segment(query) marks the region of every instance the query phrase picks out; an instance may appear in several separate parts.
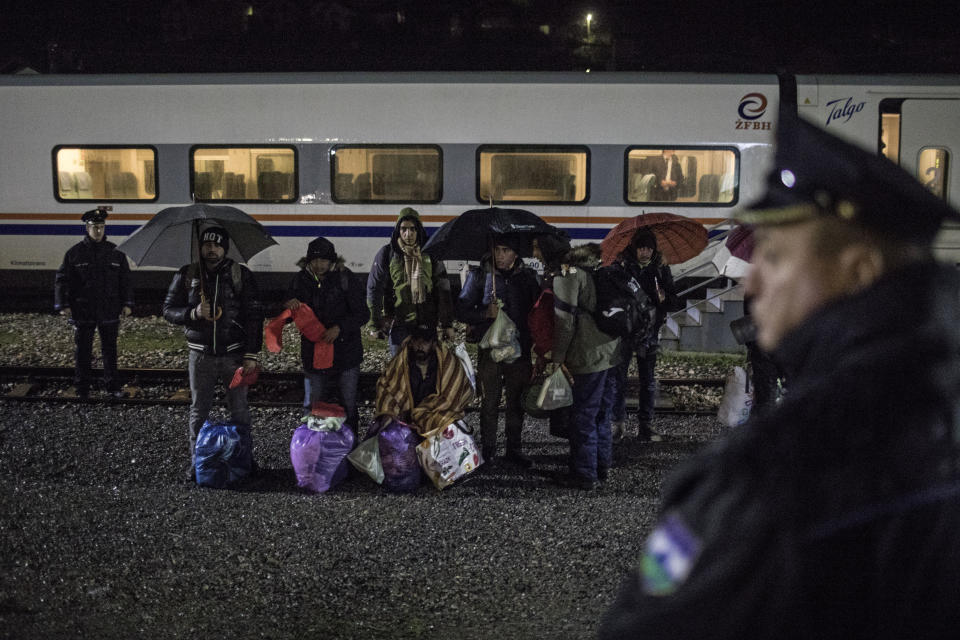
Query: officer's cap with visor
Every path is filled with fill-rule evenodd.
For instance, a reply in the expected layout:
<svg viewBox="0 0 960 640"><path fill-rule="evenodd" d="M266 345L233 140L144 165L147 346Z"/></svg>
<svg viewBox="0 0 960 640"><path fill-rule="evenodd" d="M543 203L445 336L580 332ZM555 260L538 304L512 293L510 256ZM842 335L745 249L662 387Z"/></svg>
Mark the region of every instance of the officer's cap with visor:
<svg viewBox="0 0 960 640"><path fill-rule="evenodd" d="M99 208L84 212L81 219L84 224L104 224L107 217L108 216L107 209L103 207L99 207Z"/></svg>
<svg viewBox="0 0 960 640"><path fill-rule="evenodd" d="M774 166L767 178L767 193L763 198L735 216L740 222L756 226L781 225L827 216L845 219L873 232L897 241L920 246L930 246L945 218L960 219L960 214L908 173L885 158L844 141L791 113L783 112L780 117L776 133L776 148Z"/></svg>

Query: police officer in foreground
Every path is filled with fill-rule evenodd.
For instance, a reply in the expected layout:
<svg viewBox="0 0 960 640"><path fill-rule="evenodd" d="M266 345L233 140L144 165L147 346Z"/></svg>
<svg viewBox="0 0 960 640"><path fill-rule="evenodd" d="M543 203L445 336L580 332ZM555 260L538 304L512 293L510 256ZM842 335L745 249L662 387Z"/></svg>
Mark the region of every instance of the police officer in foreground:
<svg viewBox="0 0 960 640"><path fill-rule="evenodd" d="M83 240L68 250L55 276L55 310L70 320L74 328L75 352L75 375L74 384L77 395L82 398L88 398L91 381L91 368L94 331L99 332L106 390L111 397L118 398L125 396L117 372L117 343L120 315L129 316L133 305L133 299L129 265L125 254L116 249L116 245L106 240L107 207L100 207L82 214L86 234Z"/></svg>
<svg viewBox="0 0 960 640"><path fill-rule="evenodd" d="M741 217L757 227L752 269L745 290L753 299L758 342L785 368L791 387L780 405L752 419L681 466L665 486L659 518L639 560L602 624L600 638L955 638L960 628L960 333L960 280L956 269L935 264L930 247L943 219L960 215L922 187L918 181L884 159L862 151L793 116L781 116L776 157L766 197Z"/></svg>

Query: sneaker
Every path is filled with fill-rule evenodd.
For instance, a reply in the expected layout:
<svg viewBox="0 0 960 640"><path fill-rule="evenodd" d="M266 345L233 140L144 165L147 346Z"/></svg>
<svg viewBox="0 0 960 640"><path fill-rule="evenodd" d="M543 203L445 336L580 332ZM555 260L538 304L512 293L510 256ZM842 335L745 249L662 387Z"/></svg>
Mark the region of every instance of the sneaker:
<svg viewBox="0 0 960 640"><path fill-rule="evenodd" d="M561 487L589 491L596 490L599 486L599 481L568 473L557 476L556 481Z"/></svg>
<svg viewBox="0 0 960 640"><path fill-rule="evenodd" d="M637 440L645 442L659 442L663 439L661 435L653 431L648 423L642 423L638 429Z"/></svg>
<svg viewBox="0 0 960 640"><path fill-rule="evenodd" d="M616 444L620 443L623 439L625 432L625 426L623 421L616 421L611 423L611 428L612 442Z"/></svg>
<svg viewBox="0 0 960 640"><path fill-rule="evenodd" d="M111 391L108 395L111 400L120 400L128 397L130 395L126 391L122 389L117 389L119 390Z"/></svg>
<svg viewBox="0 0 960 640"><path fill-rule="evenodd" d="M533 467L533 461L530 457L518 450L508 450L505 457L506 460L517 466L526 469Z"/></svg>

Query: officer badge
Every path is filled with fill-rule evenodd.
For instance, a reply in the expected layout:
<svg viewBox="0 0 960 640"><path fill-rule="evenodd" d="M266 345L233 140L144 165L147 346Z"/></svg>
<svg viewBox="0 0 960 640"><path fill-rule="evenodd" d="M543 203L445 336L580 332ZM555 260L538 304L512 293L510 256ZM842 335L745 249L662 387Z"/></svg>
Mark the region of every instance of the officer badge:
<svg viewBox="0 0 960 640"><path fill-rule="evenodd" d="M702 546L701 540L693 533L678 513L674 511L667 514L659 523L648 539L641 561L640 571L645 594L656 596L664 596L672 594L684 583L695 563Z"/></svg>

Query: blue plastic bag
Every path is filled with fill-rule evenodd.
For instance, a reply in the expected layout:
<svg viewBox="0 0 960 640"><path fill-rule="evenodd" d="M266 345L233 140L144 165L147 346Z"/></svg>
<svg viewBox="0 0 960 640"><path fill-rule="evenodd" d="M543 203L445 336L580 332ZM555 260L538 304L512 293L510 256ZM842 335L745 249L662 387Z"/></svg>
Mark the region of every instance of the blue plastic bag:
<svg viewBox="0 0 960 640"><path fill-rule="evenodd" d="M332 423L337 419L331 419L325 422L320 420L305 422L295 430L290 443L290 456L299 486L315 492L322 493L339 484L345 479L348 469L347 456L353 448L355 437L350 427L342 422L341 417L336 425Z"/></svg>
<svg viewBox="0 0 960 640"><path fill-rule="evenodd" d="M222 488L235 483L250 474L252 463L252 440L249 427L222 423L212 423L206 421L198 434L195 450L195 465L196 481L198 485L215 488Z"/></svg>

